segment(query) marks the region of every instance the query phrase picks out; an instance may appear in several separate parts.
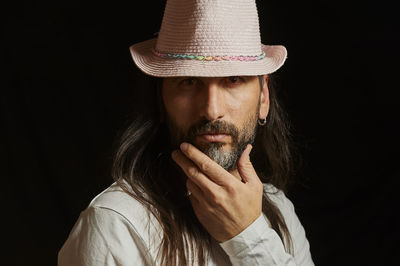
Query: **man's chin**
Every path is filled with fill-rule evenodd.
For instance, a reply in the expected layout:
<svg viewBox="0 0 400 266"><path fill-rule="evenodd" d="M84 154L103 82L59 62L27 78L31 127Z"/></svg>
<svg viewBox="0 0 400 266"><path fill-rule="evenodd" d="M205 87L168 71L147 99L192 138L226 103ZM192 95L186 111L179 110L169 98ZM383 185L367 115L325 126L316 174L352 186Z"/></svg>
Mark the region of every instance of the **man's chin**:
<svg viewBox="0 0 400 266"><path fill-rule="evenodd" d="M221 152L229 152L230 150L229 146L227 143L219 142L212 142L198 141L194 141L192 144L196 147L201 151L206 154L210 152L211 151L215 152L214 153L218 151Z"/></svg>
<svg viewBox="0 0 400 266"><path fill-rule="evenodd" d="M232 170L236 169L236 165L238 157L236 153L232 151L231 145L226 143L218 142L200 143L196 143L196 142L192 144L197 147L197 148L222 167L226 170Z"/></svg>

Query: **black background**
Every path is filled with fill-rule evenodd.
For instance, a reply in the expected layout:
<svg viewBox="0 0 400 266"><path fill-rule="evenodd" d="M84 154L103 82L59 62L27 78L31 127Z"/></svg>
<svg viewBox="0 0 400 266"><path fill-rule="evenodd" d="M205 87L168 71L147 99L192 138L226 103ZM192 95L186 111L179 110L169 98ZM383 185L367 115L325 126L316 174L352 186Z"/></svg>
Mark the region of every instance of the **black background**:
<svg viewBox="0 0 400 266"><path fill-rule="evenodd" d="M1 59L3 65L0 100L2 201L2 265L56 265L56 256L78 216L92 198L112 182L109 172L114 141L119 132L125 128L144 89L135 85L138 72L131 59L128 48L131 44L151 38L159 29L165 1L116 2L20 1L1 9L2 24ZM315 265L396 265L399 251L399 226L397 193L399 184L398 155L399 118L397 108L399 31L395 28L398 14L392 3L373 1L260 1L258 3L262 39L264 44L284 44L288 50L288 59L277 75L282 98L292 123L294 136L304 160L298 184L287 196L294 202L298 214L306 230Z"/></svg>

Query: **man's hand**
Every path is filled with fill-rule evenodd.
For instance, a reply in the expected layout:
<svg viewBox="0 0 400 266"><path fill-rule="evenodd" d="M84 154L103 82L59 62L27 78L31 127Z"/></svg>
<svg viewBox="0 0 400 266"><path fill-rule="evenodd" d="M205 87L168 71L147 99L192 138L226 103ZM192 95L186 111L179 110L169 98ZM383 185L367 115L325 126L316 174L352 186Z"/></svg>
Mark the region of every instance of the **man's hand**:
<svg viewBox="0 0 400 266"><path fill-rule="evenodd" d="M181 149L173 152L172 157L176 163L180 166L188 177L186 185L189 192L191 192L190 199L193 209L199 220L212 237L221 242L228 240L237 235L258 218L262 210L262 202L263 186L252 165L249 156L252 146L248 145L242 154L237 164L238 176L236 177L227 171L191 144L183 143Z"/></svg>

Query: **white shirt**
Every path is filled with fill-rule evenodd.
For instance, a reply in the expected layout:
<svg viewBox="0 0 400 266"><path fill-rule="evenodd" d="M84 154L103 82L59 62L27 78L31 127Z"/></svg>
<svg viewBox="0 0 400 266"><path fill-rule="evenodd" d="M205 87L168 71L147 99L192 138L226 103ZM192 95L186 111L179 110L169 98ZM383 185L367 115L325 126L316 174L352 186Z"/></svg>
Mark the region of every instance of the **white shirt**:
<svg viewBox="0 0 400 266"><path fill-rule="evenodd" d="M125 266L156 265L160 264L157 254L162 238L161 228L156 220L143 205L122 190L115 182L108 188L94 198L87 208L81 213L68 238L58 253L58 266L85 266L118 265ZM238 235L227 241L222 243L213 242L209 258L208 265L244 265L248 266L265 265L289 265L310 266L314 265L311 256L309 246L304 229L295 213L294 207L290 200L280 191L271 185L264 185L264 189L268 196L279 208L284 218L291 236L294 250L294 256L285 252L284 246L278 235L270 226L266 217L262 214L248 227Z"/></svg>

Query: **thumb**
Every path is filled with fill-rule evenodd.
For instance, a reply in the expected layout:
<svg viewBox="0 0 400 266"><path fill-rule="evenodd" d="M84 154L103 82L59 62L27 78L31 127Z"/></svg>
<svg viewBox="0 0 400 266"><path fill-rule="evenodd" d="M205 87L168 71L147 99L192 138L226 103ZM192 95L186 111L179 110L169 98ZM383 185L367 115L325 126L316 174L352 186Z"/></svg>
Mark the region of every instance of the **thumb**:
<svg viewBox="0 0 400 266"><path fill-rule="evenodd" d="M248 144L238 161L237 166L238 171L244 183L252 183L256 181L259 181L259 179L252 164L250 160L250 156L249 155L252 149L252 145Z"/></svg>

